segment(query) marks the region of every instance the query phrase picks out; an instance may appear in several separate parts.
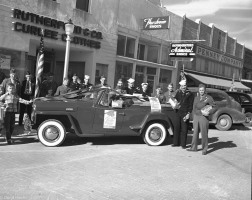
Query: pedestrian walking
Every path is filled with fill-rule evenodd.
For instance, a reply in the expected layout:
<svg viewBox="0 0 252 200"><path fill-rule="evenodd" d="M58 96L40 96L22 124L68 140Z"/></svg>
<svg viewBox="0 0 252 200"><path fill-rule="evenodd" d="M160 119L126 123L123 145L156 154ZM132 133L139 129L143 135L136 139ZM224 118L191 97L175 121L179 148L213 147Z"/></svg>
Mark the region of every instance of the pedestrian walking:
<svg viewBox="0 0 252 200"><path fill-rule="evenodd" d="M208 144L208 139L209 119L209 115L213 113L215 110L215 103L213 99L210 95L206 94L206 89L205 85L201 84L200 84L198 89L198 93L196 97L194 98L193 109L193 129L194 129L191 147L188 151L192 151L195 152L197 151L199 135L199 132L201 132L202 138L202 155L206 155L207 154Z"/></svg>
<svg viewBox="0 0 252 200"><path fill-rule="evenodd" d="M173 120L174 130L173 143L172 147L181 146L184 150L186 147L187 136L189 120L190 113L192 112L193 106L194 95L187 89L187 85L186 80L182 79L179 83L181 88L177 90L174 98L177 100L178 104L174 107L175 111L174 119L171 120Z"/></svg>
<svg viewBox="0 0 252 200"><path fill-rule="evenodd" d="M25 80L22 81L21 89L21 93L20 97L23 99L28 101L33 99L35 91L35 85L33 81L32 83L32 77L30 72L28 71L27 71L25 76ZM23 123L24 112L25 114L26 112L28 116L31 121L32 104L27 105L23 104L20 104L19 119L19 123L20 127Z"/></svg>
<svg viewBox="0 0 252 200"><path fill-rule="evenodd" d="M64 78L63 83L60 87L59 85L58 87L55 94L53 95L56 96L57 96L65 94L71 91L71 88L67 85L69 85L69 79L68 78Z"/></svg>
<svg viewBox="0 0 252 200"><path fill-rule="evenodd" d="M15 89L15 85L12 83L8 83L6 93L4 94L0 97L0 101L4 101L4 102L6 105L5 115L4 120L4 124L6 132L6 139L8 144L12 144L12 142L11 137L14 130L15 120L15 113L17 113L18 109L18 103L21 103L28 104L32 103L32 100L28 101L21 98L16 94Z"/></svg>

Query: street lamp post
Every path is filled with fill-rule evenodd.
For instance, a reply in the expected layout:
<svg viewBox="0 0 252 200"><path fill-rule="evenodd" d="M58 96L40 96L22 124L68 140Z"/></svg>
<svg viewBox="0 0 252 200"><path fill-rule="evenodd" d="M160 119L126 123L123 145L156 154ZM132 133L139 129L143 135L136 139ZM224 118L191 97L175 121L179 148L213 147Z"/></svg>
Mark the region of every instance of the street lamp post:
<svg viewBox="0 0 252 200"><path fill-rule="evenodd" d="M67 36L66 41L66 49L65 56L64 71L63 79L68 77L68 73L69 59L70 47L71 35L73 34L74 28L74 24L73 24L71 19L68 19L70 20L66 23L65 24L65 32Z"/></svg>

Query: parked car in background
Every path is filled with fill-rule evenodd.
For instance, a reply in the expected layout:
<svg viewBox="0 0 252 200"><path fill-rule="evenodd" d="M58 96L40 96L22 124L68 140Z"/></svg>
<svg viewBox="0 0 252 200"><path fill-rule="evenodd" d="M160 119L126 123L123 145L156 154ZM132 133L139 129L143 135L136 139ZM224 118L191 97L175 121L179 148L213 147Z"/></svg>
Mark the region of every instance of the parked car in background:
<svg viewBox="0 0 252 200"><path fill-rule="evenodd" d="M216 103L217 110L211 115L209 117L209 122L210 124L214 124L217 129L222 131L226 131L230 129L233 123L234 124L240 124L245 122L245 115L242 111L242 108L240 104L234 100L224 91L216 89L210 88L206 88L207 94L211 96L213 96L212 97ZM188 89L194 93L194 95L197 95L198 89L197 87L191 87Z"/></svg>
<svg viewBox="0 0 252 200"><path fill-rule="evenodd" d="M227 94L233 98L234 98L234 100L238 102L244 110L245 116L246 114L246 119L245 124L248 125L252 125L252 94L250 97L250 95L245 93L239 92L228 91Z"/></svg>
<svg viewBox="0 0 252 200"><path fill-rule="evenodd" d="M173 135L173 130L172 121L174 113L170 105L162 105L161 110L152 109L150 102L140 99L137 96L121 94L112 89L105 88L101 89L92 89L92 91L81 90L68 93L61 96L53 97L43 97L35 99L33 106L32 120L33 128L38 130L38 138L43 145L52 147L61 145L68 132L72 132L81 137L121 136L141 136L146 144L153 146L161 145L165 140L168 134Z"/></svg>

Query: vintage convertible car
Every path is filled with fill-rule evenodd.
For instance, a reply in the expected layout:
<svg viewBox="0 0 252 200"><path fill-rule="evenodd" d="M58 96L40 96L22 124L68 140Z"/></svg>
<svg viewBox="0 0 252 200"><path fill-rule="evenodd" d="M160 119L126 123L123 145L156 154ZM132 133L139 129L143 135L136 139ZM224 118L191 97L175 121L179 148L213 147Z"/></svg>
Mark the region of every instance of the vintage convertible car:
<svg viewBox="0 0 252 200"><path fill-rule="evenodd" d="M77 136L82 137L113 136L142 136L146 144L153 146L161 145L169 134L173 134L172 120L174 113L170 105L161 105L155 101L155 97L152 101L146 101L133 95L129 95L121 94L109 88L104 88L102 89L93 89L92 91L82 90L76 91L57 97L43 97L35 99L33 106L32 119L32 126L34 129L38 129L38 137L41 143L46 146L59 146L64 140L68 132L74 132Z"/></svg>

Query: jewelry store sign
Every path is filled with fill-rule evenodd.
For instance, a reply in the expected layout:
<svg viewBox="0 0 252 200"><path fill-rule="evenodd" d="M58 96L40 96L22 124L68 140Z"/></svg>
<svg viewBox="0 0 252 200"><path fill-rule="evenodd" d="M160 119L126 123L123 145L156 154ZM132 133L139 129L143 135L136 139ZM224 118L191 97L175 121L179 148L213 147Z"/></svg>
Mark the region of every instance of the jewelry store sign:
<svg viewBox="0 0 252 200"><path fill-rule="evenodd" d="M171 57L181 58L182 57L193 58L195 55L195 48L196 50L195 44L191 43L172 43L171 45L171 49L169 55Z"/></svg>
<svg viewBox="0 0 252 200"><path fill-rule="evenodd" d="M168 16L164 16L162 17L154 17L144 18L143 21L143 30L151 30L168 29L169 27L170 21L170 17Z"/></svg>

